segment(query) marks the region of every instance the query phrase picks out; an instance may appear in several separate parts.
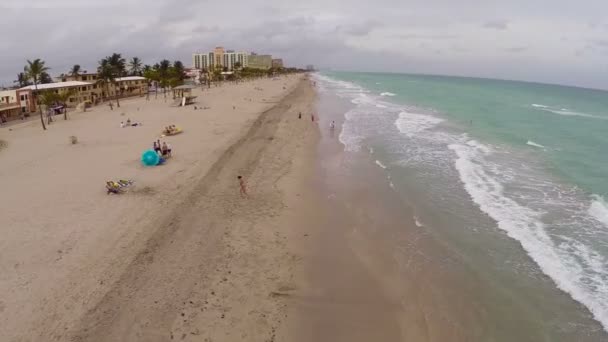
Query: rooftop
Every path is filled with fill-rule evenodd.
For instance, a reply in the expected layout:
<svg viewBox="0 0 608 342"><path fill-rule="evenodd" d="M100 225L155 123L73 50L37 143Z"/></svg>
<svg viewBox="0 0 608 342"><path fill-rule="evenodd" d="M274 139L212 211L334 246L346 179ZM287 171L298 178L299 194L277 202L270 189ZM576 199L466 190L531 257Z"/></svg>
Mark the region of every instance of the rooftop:
<svg viewBox="0 0 608 342"><path fill-rule="evenodd" d="M43 84L39 84L37 87L38 90L46 90L53 89L66 88L82 86L87 86L92 84L94 84L90 82L72 81L68 81L66 82L60 82ZM33 85L29 86L28 86L21 88L17 89L19 90L34 90L37 88Z"/></svg>
<svg viewBox="0 0 608 342"><path fill-rule="evenodd" d="M146 80L146 78L139 76L127 76L129 77L125 77L117 78L115 80L116 82L129 81Z"/></svg>

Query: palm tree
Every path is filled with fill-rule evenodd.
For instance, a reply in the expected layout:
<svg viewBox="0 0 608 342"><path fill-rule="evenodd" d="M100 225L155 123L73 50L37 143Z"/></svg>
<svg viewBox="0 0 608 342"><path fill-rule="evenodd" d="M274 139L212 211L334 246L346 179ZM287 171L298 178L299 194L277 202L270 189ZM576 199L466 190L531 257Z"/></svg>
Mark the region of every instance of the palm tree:
<svg viewBox="0 0 608 342"><path fill-rule="evenodd" d="M58 94L56 94L56 97L57 101L63 103L64 107L64 120L67 120L67 112L68 108L67 104L72 96L76 94L76 92L72 89L66 89L68 90L62 92ZM85 107L86 109L86 104Z"/></svg>
<svg viewBox="0 0 608 342"><path fill-rule="evenodd" d="M131 75L136 76L141 76L142 72L142 63L141 59L137 57L134 57L130 60L129 65Z"/></svg>
<svg viewBox="0 0 608 342"><path fill-rule="evenodd" d="M22 72L17 75L17 79L14 81L13 82L18 84L18 85L20 88L28 86L33 84L29 81L27 74L24 72Z"/></svg>
<svg viewBox="0 0 608 342"><path fill-rule="evenodd" d="M122 77L126 75L126 62L124 58L120 55L122 54L114 53L110 56L100 61L100 69L104 63L105 65L102 69L103 72L107 74L111 74L111 77L107 77L110 75L105 75L105 80L113 85L116 92L116 97L117 107L120 107L119 97L119 93L120 89L115 79Z"/></svg>
<svg viewBox="0 0 608 342"><path fill-rule="evenodd" d="M58 94L51 90L45 90L40 93L40 94L38 98L39 100L40 106L44 105L47 111L57 102L58 98ZM47 122L49 125L52 121L52 120L50 115L47 116L48 120Z"/></svg>
<svg viewBox="0 0 608 342"><path fill-rule="evenodd" d="M112 67L113 68L115 73L115 77L122 77L126 76L126 60L118 53L114 53L109 57L107 57L109 63Z"/></svg>
<svg viewBox="0 0 608 342"><path fill-rule="evenodd" d="M45 62L40 59L36 59L33 61L27 60L28 65L26 65L24 69L26 75L27 75L28 79L32 79L34 83L36 93L38 93L38 84L43 73L47 73L49 68L45 66ZM42 124L43 130L46 130L46 126L45 126L41 107L39 107L40 118Z"/></svg>
<svg viewBox="0 0 608 342"><path fill-rule="evenodd" d="M166 87L170 76L171 61L165 59L166 60L162 60L159 64L159 76L161 84L163 88L163 92L165 95L166 91Z"/></svg>
<svg viewBox="0 0 608 342"><path fill-rule="evenodd" d="M74 80L78 80L75 78L78 76L80 76L81 66L77 64L76 65L72 65L74 66L70 69L69 74L70 76L74 77Z"/></svg>
<svg viewBox="0 0 608 342"><path fill-rule="evenodd" d="M178 60L179 61L175 61L173 65L175 76L181 81L183 81L185 78L185 68L182 62Z"/></svg>
<svg viewBox="0 0 608 342"><path fill-rule="evenodd" d="M40 84L44 84L53 83L53 79L52 78L47 72L43 72L40 76Z"/></svg>
<svg viewBox="0 0 608 342"><path fill-rule="evenodd" d="M155 87L155 93L157 94L158 83L159 79L159 75L158 70L152 68L148 66L144 67L144 69L145 69L143 73L144 77L148 80L148 89L146 97L146 100L149 100L150 87L149 87L151 83L154 83Z"/></svg>
<svg viewBox="0 0 608 342"><path fill-rule="evenodd" d="M99 61L99 65L97 70L98 74L98 83L102 88L106 90L105 92L104 101L109 95L109 85L115 83L114 71L112 67L109 63L109 58L105 58Z"/></svg>
<svg viewBox="0 0 608 342"><path fill-rule="evenodd" d="M69 75L73 77L75 81L79 80L76 78L81 75L80 70L81 72L81 66L77 64L76 64L70 69L69 74ZM79 86L77 91L78 101L76 102L80 103L81 97L80 92L80 88ZM83 107L83 110L86 111L86 103ZM65 114L63 118L67 120L67 116Z"/></svg>

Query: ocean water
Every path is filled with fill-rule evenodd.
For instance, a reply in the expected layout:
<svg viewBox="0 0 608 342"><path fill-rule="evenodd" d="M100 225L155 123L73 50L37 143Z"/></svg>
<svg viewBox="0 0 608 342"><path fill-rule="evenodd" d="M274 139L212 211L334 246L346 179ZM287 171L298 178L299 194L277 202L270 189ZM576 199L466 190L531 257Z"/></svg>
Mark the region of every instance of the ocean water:
<svg viewBox="0 0 608 342"><path fill-rule="evenodd" d="M483 272L487 271L512 297L532 298L539 283L555 287L577 305L566 306L591 317L608 331L608 181L608 92L560 86L507 81L451 77L370 73L326 72L315 75L320 93L330 93L352 103L351 110L345 111L339 139L347 153L368 153L371 161L387 173L387 185L396 192L417 194L415 226L431 230ZM560 314L552 329L568 330L569 313ZM555 301L557 307L564 308L562 299L547 298L539 295L532 307Z"/></svg>

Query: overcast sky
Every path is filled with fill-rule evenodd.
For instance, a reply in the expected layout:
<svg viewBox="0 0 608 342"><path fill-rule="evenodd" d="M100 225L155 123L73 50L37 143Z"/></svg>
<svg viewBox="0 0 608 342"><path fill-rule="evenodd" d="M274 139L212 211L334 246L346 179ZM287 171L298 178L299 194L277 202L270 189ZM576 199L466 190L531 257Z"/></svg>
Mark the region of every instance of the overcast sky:
<svg viewBox="0 0 608 342"><path fill-rule="evenodd" d="M43 58L54 76L66 71L75 63L92 71L100 58L117 51L127 57L138 56L150 65L162 58L179 59L190 67L192 51L206 52L218 44L231 49L269 53L282 57L289 66L312 64L318 67L347 70L380 71L476 76L567 84L608 89L608 0L308 0L304 1L276 0L219 1L187 0L0 0L0 84L9 85L28 59Z"/></svg>

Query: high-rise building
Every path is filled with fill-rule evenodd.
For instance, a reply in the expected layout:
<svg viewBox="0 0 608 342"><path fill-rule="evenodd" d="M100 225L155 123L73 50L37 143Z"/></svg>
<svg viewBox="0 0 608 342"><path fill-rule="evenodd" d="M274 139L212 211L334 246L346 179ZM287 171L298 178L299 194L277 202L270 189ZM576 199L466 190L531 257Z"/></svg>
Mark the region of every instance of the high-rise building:
<svg viewBox="0 0 608 342"><path fill-rule="evenodd" d="M260 69L270 69L272 66L272 56L270 55L262 55L252 54L248 56L248 66L249 68Z"/></svg>
<svg viewBox="0 0 608 342"><path fill-rule="evenodd" d="M216 66L225 67L233 71L237 62L240 63L240 67L248 67L248 53L244 52L237 52L230 50L224 51L223 47L216 47L213 52L210 52L206 54L200 53L194 53L192 59L193 57L192 68L200 70L205 69L207 70L215 68Z"/></svg>
<svg viewBox="0 0 608 342"><path fill-rule="evenodd" d="M194 69L198 69L200 70L205 69L209 69L209 66L213 63L209 63L213 60L213 53L209 53L205 54L204 54L197 53L193 54L193 61L192 65Z"/></svg>
<svg viewBox="0 0 608 342"><path fill-rule="evenodd" d="M272 59L272 68L279 69L277 68L282 68L284 67L282 59Z"/></svg>
<svg viewBox="0 0 608 342"><path fill-rule="evenodd" d="M215 66L224 66L224 56L225 52L223 47L216 47L214 50L214 54L215 58L214 63Z"/></svg>
<svg viewBox="0 0 608 342"><path fill-rule="evenodd" d="M249 54L245 52L241 52L237 53L237 62L239 62L242 68L250 66L249 65Z"/></svg>

